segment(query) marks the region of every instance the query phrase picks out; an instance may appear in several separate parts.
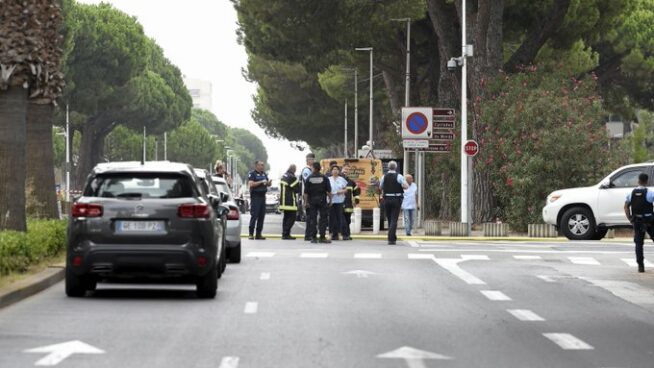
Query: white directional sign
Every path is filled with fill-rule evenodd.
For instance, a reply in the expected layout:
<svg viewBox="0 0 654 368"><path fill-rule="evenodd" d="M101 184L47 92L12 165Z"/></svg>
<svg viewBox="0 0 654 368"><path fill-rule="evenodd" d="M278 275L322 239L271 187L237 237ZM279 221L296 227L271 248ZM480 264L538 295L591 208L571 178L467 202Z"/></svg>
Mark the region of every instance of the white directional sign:
<svg viewBox="0 0 654 368"><path fill-rule="evenodd" d="M374 275L375 273L373 272L361 270L352 270L354 271L345 272L342 274L349 275L356 275L358 279L359 278L368 278L369 275Z"/></svg>
<svg viewBox="0 0 654 368"><path fill-rule="evenodd" d="M78 340L26 350L25 353L32 353L49 354L35 363L36 366L53 366L57 365L64 360L74 354L104 354L104 351Z"/></svg>
<svg viewBox="0 0 654 368"><path fill-rule="evenodd" d="M429 146L429 140L411 139L407 139L403 140L403 147L406 148L428 148Z"/></svg>
<svg viewBox="0 0 654 368"><path fill-rule="evenodd" d="M406 107L402 109L402 139L426 139L431 137L433 126L432 128L433 120L433 108L429 107Z"/></svg>
<svg viewBox="0 0 654 368"><path fill-rule="evenodd" d="M452 360L455 358L431 352L421 350L406 346L400 348L377 356L377 358L388 359L401 359L405 360L409 368L424 368L425 366L424 360Z"/></svg>

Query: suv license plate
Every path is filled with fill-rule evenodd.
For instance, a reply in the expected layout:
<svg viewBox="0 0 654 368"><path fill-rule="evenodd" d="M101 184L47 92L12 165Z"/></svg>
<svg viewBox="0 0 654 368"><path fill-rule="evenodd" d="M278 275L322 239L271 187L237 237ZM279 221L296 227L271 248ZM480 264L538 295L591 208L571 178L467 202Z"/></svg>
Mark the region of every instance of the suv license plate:
<svg viewBox="0 0 654 368"><path fill-rule="evenodd" d="M119 221L116 226L117 232L122 233L160 233L165 231L163 221Z"/></svg>

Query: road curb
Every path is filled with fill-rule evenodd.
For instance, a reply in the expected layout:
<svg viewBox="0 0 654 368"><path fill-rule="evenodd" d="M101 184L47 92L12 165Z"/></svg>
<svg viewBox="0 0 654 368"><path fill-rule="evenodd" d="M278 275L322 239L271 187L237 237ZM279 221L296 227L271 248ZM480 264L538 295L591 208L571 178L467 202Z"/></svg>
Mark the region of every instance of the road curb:
<svg viewBox="0 0 654 368"><path fill-rule="evenodd" d="M50 266L45 270L37 274L28 277L0 289L0 309L4 308L23 300L44 290L64 279L65 275L65 269L57 266Z"/></svg>

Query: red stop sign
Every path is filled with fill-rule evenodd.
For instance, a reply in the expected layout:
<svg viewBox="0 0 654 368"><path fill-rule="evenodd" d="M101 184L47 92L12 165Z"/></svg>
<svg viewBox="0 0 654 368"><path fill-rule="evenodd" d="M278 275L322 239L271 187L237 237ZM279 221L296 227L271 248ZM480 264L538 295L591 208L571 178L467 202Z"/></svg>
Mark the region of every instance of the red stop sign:
<svg viewBox="0 0 654 368"><path fill-rule="evenodd" d="M464 147L464 151L467 156L473 157L477 155L479 151L479 145L476 141L472 140L470 140L465 142Z"/></svg>

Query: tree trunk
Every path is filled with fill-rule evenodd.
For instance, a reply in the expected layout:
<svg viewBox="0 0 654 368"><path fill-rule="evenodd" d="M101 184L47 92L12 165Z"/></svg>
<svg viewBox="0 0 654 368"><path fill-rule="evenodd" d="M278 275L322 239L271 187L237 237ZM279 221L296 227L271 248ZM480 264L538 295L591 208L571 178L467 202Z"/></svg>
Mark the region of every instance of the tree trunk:
<svg viewBox="0 0 654 368"><path fill-rule="evenodd" d="M5 91L0 91L0 230L7 230L26 231L25 200L25 170L26 116L28 91L21 87L10 87Z"/></svg>
<svg viewBox="0 0 654 368"><path fill-rule="evenodd" d="M79 156L76 173L76 189L81 190L86 183L87 178L94 166L100 162L103 154L104 140L109 133L102 129L102 124L99 119L86 121L81 130L82 135L81 140Z"/></svg>
<svg viewBox="0 0 654 368"><path fill-rule="evenodd" d="M26 182L33 198L27 198L28 208L28 213L37 217L53 219L58 218L58 214L56 200L54 170L54 157L52 135L52 119L54 111L54 107L52 103L40 104L30 100L27 107L26 124L26 158L27 162L26 171ZM32 202L34 204L32 212L30 209Z"/></svg>

